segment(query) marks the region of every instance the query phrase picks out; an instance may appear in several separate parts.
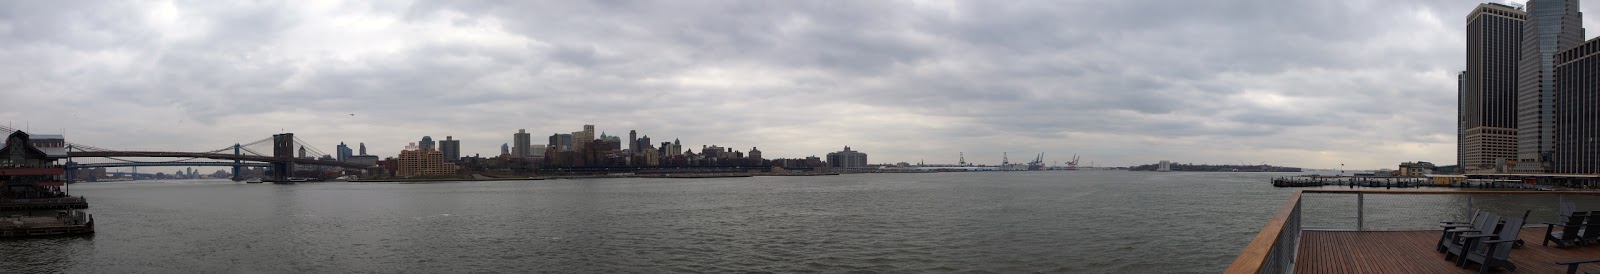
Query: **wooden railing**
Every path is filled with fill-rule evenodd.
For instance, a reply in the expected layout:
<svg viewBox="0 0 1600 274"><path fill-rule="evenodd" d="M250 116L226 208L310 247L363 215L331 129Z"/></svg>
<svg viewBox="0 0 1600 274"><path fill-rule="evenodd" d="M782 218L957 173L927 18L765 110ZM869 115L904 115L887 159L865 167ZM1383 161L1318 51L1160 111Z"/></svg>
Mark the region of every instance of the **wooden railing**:
<svg viewBox="0 0 1600 274"><path fill-rule="evenodd" d="M1288 200L1267 223L1246 247L1224 273L1234 274L1257 273L1289 273L1292 269L1295 250L1300 231L1300 210L1302 191L1297 191L1291 195Z"/></svg>

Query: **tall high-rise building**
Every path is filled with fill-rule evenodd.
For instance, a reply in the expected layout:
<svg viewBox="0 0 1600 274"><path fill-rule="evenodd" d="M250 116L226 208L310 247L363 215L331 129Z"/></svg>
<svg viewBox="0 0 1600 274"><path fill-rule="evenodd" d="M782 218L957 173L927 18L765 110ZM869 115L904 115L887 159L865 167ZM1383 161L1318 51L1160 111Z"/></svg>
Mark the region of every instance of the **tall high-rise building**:
<svg viewBox="0 0 1600 274"><path fill-rule="evenodd" d="M1477 6L1467 17L1467 72L1465 84L1464 137L1461 153L1465 161L1462 167L1466 173L1482 173L1505 172L1505 164L1517 157L1517 124L1516 101L1518 60L1522 53L1520 49L1526 13L1517 8L1499 3L1485 3Z"/></svg>
<svg viewBox="0 0 1600 274"><path fill-rule="evenodd" d="M636 131L634 130L630 130L629 133L629 139L628 141L629 145L628 149L631 150L638 150L638 145L637 147L638 140L638 136Z"/></svg>
<svg viewBox="0 0 1600 274"><path fill-rule="evenodd" d="M557 133L547 137L547 147L554 149L557 152L564 151L561 148L561 134Z"/></svg>
<svg viewBox="0 0 1600 274"><path fill-rule="evenodd" d="M460 161L460 140L453 139L453 136L448 136L445 140L440 141L439 146L439 150L443 153L444 161L453 163Z"/></svg>
<svg viewBox="0 0 1600 274"><path fill-rule="evenodd" d="M519 129L517 133L515 133L513 137L512 156L518 158L522 158L531 157L529 151L531 148L531 134L527 133L524 129Z"/></svg>
<svg viewBox="0 0 1600 274"><path fill-rule="evenodd" d="M629 130L629 137L627 145L627 149L629 150L629 153L639 153L638 140L638 136L636 130Z"/></svg>
<svg viewBox="0 0 1600 274"><path fill-rule="evenodd" d="M435 143L430 136L424 136L418 144L420 150L436 150Z"/></svg>
<svg viewBox="0 0 1600 274"><path fill-rule="evenodd" d="M368 155L366 147L363 142L359 144L359 155Z"/></svg>
<svg viewBox="0 0 1600 274"><path fill-rule="evenodd" d="M845 146L843 150L827 154L828 165L832 167L854 168L865 167L867 166L867 154L857 151L853 151L849 146Z"/></svg>
<svg viewBox="0 0 1600 274"><path fill-rule="evenodd" d="M539 145L530 145L529 153L529 157L538 158L542 158L546 151L546 145Z"/></svg>
<svg viewBox="0 0 1600 274"><path fill-rule="evenodd" d="M1457 174L1464 170L1460 168L1465 167L1465 162L1464 153L1466 121L1466 106L1465 101L1466 95L1465 91L1466 71L1461 71L1458 75L1458 117L1457 151L1456 158Z"/></svg>
<svg viewBox="0 0 1600 274"><path fill-rule="evenodd" d="M347 160L351 156L353 156L351 150L345 143L341 142L340 144L336 146L336 160L342 162Z"/></svg>
<svg viewBox="0 0 1600 274"><path fill-rule="evenodd" d="M572 132L572 151L583 151L585 146L596 138L594 127L594 125L584 125L582 131Z"/></svg>
<svg viewBox="0 0 1600 274"><path fill-rule="evenodd" d="M567 151L574 151L574 136L571 134L557 134L558 138L558 144L559 146L558 151L566 152Z"/></svg>
<svg viewBox="0 0 1600 274"><path fill-rule="evenodd" d="M1551 161L1555 152L1556 94L1560 91L1555 88L1553 56L1559 51L1583 43L1584 32L1578 0L1531 0L1526 3L1526 20L1522 27L1521 54L1518 64L1517 91L1517 164L1512 171L1528 173L1546 173L1551 171Z"/></svg>
<svg viewBox="0 0 1600 274"><path fill-rule="evenodd" d="M508 143L503 143L501 149L501 155L504 156L509 156L511 155L509 145Z"/></svg>
<svg viewBox="0 0 1600 274"><path fill-rule="evenodd" d="M1600 105L1595 104L1600 101L1600 54L1600 38L1595 38L1577 46L1561 51L1555 55L1556 103L1557 114L1555 155L1553 159L1553 172L1557 173L1600 174Z"/></svg>

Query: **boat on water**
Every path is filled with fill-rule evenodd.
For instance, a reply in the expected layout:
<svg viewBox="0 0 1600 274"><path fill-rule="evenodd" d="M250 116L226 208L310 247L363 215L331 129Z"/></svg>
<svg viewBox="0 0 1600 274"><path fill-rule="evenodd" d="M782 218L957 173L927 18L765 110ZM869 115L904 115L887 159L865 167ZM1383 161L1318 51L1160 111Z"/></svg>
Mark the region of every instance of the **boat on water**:
<svg viewBox="0 0 1600 274"><path fill-rule="evenodd" d="M245 181L246 183L255 184L263 183L263 180L260 178L253 178Z"/></svg>

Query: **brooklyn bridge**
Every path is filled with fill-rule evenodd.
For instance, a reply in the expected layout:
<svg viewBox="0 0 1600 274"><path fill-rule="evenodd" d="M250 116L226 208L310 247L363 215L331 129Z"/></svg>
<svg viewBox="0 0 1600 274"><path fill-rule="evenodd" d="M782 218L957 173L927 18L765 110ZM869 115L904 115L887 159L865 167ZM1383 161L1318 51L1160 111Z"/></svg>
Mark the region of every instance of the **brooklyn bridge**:
<svg viewBox="0 0 1600 274"><path fill-rule="evenodd" d="M88 145L66 142L64 149L67 159L66 169L67 179L71 183L74 170L84 168L162 166L230 166L237 181L244 167L267 167L269 179L281 182L289 180L298 166L314 166L337 167L364 170L371 167L364 164L328 160L327 154L313 147L291 133L280 133L256 141L228 145L222 148L196 151L171 151L111 149ZM17 130L0 124L0 137ZM93 163L78 163L87 159L98 159Z"/></svg>

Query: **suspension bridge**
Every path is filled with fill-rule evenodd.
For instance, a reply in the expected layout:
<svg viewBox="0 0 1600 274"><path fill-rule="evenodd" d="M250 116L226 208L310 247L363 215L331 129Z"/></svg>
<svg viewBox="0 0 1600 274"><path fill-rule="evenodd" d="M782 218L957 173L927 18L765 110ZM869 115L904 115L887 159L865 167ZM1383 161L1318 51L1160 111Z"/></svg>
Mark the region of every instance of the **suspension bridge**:
<svg viewBox="0 0 1600 274"><path fill-rule="evenodd" d="M271 179L275 181L286 181L292 176L297 167L302 165L350 168L364 171L368 165L329 160L329 155L309 145L302 139L295 137L293 133L282 133L251 142L235 144L218 149L189 152L175 151L119 150L66 142L67 160L67 181L72 181L72 171L81 168L161 166L225 166L232 167L232 173L238 180L243 167L269 167ZM73 158L96 158L105 160L97 163L76 163ZM7 135L17 130L0 124L0 135ZM153 161L128 158L158 158L171 160Z"/></svg>

